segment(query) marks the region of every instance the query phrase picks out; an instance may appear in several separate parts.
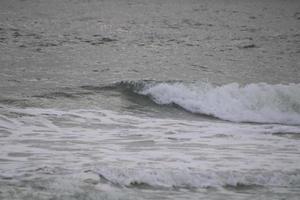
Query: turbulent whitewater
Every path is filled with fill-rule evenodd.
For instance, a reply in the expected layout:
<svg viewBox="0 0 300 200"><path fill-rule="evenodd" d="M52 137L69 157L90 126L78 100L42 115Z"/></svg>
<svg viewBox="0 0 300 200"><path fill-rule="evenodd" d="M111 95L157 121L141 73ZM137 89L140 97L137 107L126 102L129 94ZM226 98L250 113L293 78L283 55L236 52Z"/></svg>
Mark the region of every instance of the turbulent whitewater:
<svg viewBox="0 0 300 200"><path fill-rule="evenodd" d="M300 84L276 85L272 85L264 83L255 83L242 86L236 83L219 86L214 86L208 83L160 82L162 83L148 82L141 84L129 82L128 84L134 86L138 85L140 87L133 87L133 90L140 94L149 96L154 101L158 104L166 105L171 104L177 105L190 112L213 116L218 118L235 122L279 123L300 125Z"/></svg>
<svg viewBox="0 0 300 200"><path fill-rule="evenodd" d="M187 194L189 199L208 198L215 199L236 197L241 192L249 197L259 192L259 197L277 199L288 197L295 198L299 195L300 181L299 160L300 142L298 84L282 85L253 84L242 87L235 84L221 86L199 83L142 81L127 81L105 86L84 86L73 89L67 88L61 91L32 97L32 101L51 104L50 108L20 106L13 101L3 101L7 104L0 104L0 186L1 190L0 198L7 199L140 199L185 199ZM79 107L83 103L86 107L86 101L90 104L94 103L97 107L79 109L60 105L74 104ZM163 104L175 104L191 112L205 114L203 117ZM107 97L111 109L103 109L106 104L99 104L99 99L105 103ZM261 123L235 123L230 121L255 121ZM225 120L220 120L206 115L212 115Z"/></svg>

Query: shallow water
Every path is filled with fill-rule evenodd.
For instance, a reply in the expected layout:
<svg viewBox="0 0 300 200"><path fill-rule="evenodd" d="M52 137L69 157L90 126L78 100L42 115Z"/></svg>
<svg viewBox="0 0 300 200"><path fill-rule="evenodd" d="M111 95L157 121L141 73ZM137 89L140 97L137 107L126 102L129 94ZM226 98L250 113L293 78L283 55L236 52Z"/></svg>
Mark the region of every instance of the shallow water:
<svg viewBox="0 0 300 200"><path fill-rule="evenodd" d="M279 198L295 198L299 195L300 179L299 163L300 139L299 135L300 129L299 125L240 123L227 122L203 115L193 115L184 111L177 107L168 106L163 109L159 106L151 103L149 99L143 99L125 106L119 111L108 110L99 108L95 109L31 108L17 108L1 104L1 194L3 198L36 199L60 198L69 199L127 199L170 199L179 198L196 199L200 197L214 199L223 197L240 199L247 198ZM120 93L120 97L129 94Z"/></svg>
<svg viewBox="0 0 300 200"><path fill-rule="evenodd" d="M0 199L175 199L298 199L300 192L300 132L299 11L300 6L298 1L281 2L275 0L271 3L258 1L162 1L17 1L0 1Z"/></svg>

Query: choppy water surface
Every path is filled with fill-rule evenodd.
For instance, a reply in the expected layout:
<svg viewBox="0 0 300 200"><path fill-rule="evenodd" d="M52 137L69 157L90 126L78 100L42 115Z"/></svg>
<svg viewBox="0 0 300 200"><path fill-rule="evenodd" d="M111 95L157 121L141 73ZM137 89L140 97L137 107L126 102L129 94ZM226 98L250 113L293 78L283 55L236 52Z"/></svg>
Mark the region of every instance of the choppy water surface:
<svg viewBox="0 0 300 200"><path fill-rule="evenodd" d="M299 9L299 1L273 1L269 3L258 1L231 1L226 3L218 1L84 1L12 1L0 1L0 199L46 199L193 199L298 199L300 195L300 134Z"/></svg>

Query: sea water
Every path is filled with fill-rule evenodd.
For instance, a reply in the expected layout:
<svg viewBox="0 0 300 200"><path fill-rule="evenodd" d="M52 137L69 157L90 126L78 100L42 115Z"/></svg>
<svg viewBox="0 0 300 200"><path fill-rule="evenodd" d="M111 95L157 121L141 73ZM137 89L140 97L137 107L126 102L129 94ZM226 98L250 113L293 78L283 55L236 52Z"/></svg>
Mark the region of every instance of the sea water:
<svg viewBox="0 0 300 200"><path fill-rule="evenodd" d="M235 84L214 87L210 85L158 82L140 81L116 83L108 87L84 88L92 93L83 96L103 95L107 92L113 91L133 100L122 111L108 110L100 107L93 109L38 108L34 107L23 108L1 105L1 195L6 198L26 199L46 199L50 198L67 199L168 199L185 198L189 199L208 198L213 199L230 198L271 198L275 199L288 198L295 199L299 194L300 180L299 161L300 104L299 85L278 85L254 84L241 87Z"/></svg>
<svg viewBox="0 0 300 200"><path fill-rule="evenodd" d="M79 200L126 199L270 199L300 199L300 134L299 5L297 1L284 2L275 0L271 3L262 1L158 1L0 1L0 181L0 199L33 200L75 199Z"/></svg>

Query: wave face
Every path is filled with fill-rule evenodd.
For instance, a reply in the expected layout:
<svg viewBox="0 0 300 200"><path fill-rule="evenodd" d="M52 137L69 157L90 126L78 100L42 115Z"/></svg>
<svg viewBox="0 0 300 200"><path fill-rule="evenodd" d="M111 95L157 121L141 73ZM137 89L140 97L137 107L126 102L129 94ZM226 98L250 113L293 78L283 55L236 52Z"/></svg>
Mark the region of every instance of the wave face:
<svg viewBox="0 0 300 200"><path fill-rule="evenodd" d="M275 85L270 85L265 83L251 84L240 86L239 84L235 83L219 86L214 86L208 83L194 83L172 82L160 82L142 81L140 82L123 82L118 84L139 94L148 96L156 103L162 105L175 104L190 112L199 114L210 115L225 120L236 122L276 123L295 125L300 125L300 84L293 84L283 85L279 84Z"/></svg>

